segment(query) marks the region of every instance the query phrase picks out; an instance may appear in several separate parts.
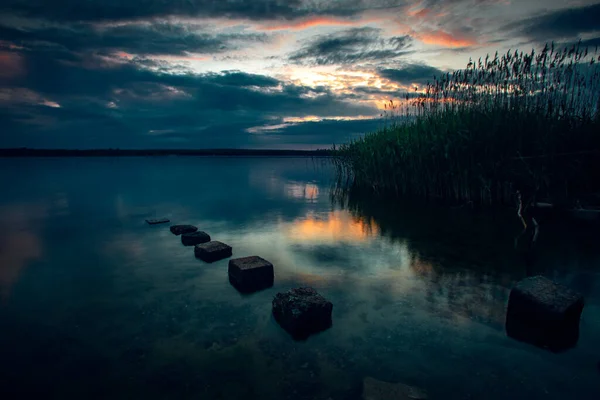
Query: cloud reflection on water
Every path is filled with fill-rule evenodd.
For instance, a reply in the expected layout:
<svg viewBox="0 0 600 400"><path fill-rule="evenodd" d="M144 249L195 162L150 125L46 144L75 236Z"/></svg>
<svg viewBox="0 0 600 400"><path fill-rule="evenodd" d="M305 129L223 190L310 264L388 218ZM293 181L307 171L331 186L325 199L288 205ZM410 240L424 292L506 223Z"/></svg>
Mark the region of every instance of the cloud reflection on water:
<svg viewBox="0 0 600 400"><path fill-rule="evenodd" d="M507 291L521 272L488 260L505 256L512 247L511 235L472 234L464 219L448 220L392 205L404 213L396 217L376 204L377 214L330 204L327 176L306 160L278 159L184 158L141 159L40 160L28 171L30 161L6 163L30 174L0 204L0 290L11 289L11 299L1 311L12 331L0 331L15 344L15 355L6 362L7 369L23 365L18 372L28 380L30 370L61 385L84 367L66 366L65 359L78 356L93 368L102 364L118 379L129 382L113 390L121 394L124 387L160 397L177 397L176 388L209 398L238 398L252 391L263 399L300 398L350 398L352 379L374 374L381 379L411 380L444 394L489 394L489 388L507 382L514 389L499 393L497 398L540 393L547 388L562 395L565 387L583 392L590 386L571 385L565 373L542 356L506 338L502 328ZM227 259L210 265L195 259L192 248L183 246L166 226L148 226L144 221L147 214L169 217L175 223L191 223L234 248L234 258L258 254L275 264L275 287L248 296L240 295L227 281ZM271 301L275 293L299 286L312 286L335 304L333 328L302 343L293 342L271 318ZM594 312L596 274L589 268L584 276L579 265L570 262L570 274L590 282L582 340L564 368L579 368L585 356L594 355L592 341L600 326ZM86 375L87 381L68 380L72 388L91 382L107 386L98 376ZM92 344L96 352L72 346L73 339ZM312 386L316 392L295 397L293 390ZM39 361L49 343L57 351ZM230 376L242 383L228 393ZM21 332L35 332L33 339L20 339ZM33 321L34 329L22 324L22 319ZM36 259L36 268L22 273ZM478 373L478 379L460 380ZM577 254L562 258L576 261ZM507 371L496 379L497 370ZM48 325L57 333L51 337ZM538 379L543 369L545 381Z"/></svg>
<svg viewBox="0 0 600 400"><path fill-rule="evenodd" d="M20 276L28 263L39 258L43 255L41 243L38 237L34 234L30 232L15 232L0 236L0 299L6 301L9 297L12 286L17 283Z"/></svg>
<svg viewBox="0 0 600 400"><path fill-rule="evenodd" d="M299 199L303 199L309 201L317 201L320 193L319 186L313 183L294 183L285 183L284 189L286 192L288 197L293 198Z"/></svg>
<svg viewBox="0 0 600 400"><path fill-rule="evenodd" d="M378 223L371 218L354 215L343 209L325 211L318 207L309 207L301 217L287 218L276 212L264 216L260 223L233 225L226 220L195 214L194 208L189 208L179 217L208 231L215 240L222 240L234 247L234 257L259 254L274 263L276 270L276 285L280 288L301 285L312 286L325 292L352 290L352 303L358 304L355 311L339 318L350 318L344 324L363 324L365 329L378 319L371 317L367 325L358 315L368 316L372 310L390 309L391 305L411 299L412 303L419 304L418 311L456 320L469 318L500 326L504 311L504 302L507 292L503 286L487 283L485 273L475 271L445 269L443 260L436 263L422 258L409 245L409 240L383 238ZM108 242L105 251L109 256L127 259L127 271L148 284L155 282L155 290L175 291L177 282L165 278L174 271L189 276L190 281L204 289L193 294L196 299L230 301L228 291L217 290L225 281L227 260L206 267L193 257L193 250L182 246L178 237L173 236L165 227L140 227L138 232L122 232ZM317 184L292 182L294 198L304 198L305 188L314 188L316 194L324 191ZM283 188L288 184L279 182ZM154 263L147 258L156 258ZM119 208L128 207L121 203ZM384 325L388 319L381 319Z"/></svg>
<svg viewBox="0 0 600 400"><path fill-rule="evenodd" d="M0 300L7 301L10 295L12 287L17 283L24 269L33 261L43 256L43 242L35 231L40 229L40 225L48 215L48 207L43 203L0 206Z"/></svg>

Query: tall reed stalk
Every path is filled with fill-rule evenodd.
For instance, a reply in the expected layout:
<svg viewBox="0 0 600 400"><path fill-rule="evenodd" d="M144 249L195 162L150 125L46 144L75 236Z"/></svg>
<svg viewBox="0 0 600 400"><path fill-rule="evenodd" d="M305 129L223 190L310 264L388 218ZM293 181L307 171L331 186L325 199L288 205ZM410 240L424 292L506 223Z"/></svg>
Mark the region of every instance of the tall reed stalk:
<svg viewBox="0 0 600 400"><path fill-rule="evenodd" d="M386 115L396 114L402 117L378 131L339 147L335 152L340 182L365 191L371 191L386 198L407 197L489 205L510 203L516 190L541 198L550 198L557 202L568 202L586 195L600 192L600 56L597 48L593 51L580 45L559 48L547 44L542 51L526 53L517 51L469 62L464 69L436 77L419 92L407 93L400 103L391 101L386 108Z"/></svg>

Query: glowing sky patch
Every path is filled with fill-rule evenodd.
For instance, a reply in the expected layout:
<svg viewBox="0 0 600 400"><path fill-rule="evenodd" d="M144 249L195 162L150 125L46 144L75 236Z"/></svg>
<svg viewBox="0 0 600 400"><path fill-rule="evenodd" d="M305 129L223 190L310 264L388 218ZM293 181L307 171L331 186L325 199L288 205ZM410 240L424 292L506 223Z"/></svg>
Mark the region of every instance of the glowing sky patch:
<svg viewBox="0 0 600 400"><path fill-rule="evenodd" d="M452 48L459 47L467 47L476 45L477 41L473 39L463 38L458 37L446 32L439 30L430 32L417 34L418 39L424 43L431 45L435 45Z"/></svg>
<svg viewBox="0 0 600 400"><path fill-rule="evenodd" d="M350 21L345 19L322 17L314 17L297 21L282 23L278 23L268 24L264 26L261 26L257 29L266 31L303 30L310 28L328 26L356 26L358 23L354 21Z"/></svg>

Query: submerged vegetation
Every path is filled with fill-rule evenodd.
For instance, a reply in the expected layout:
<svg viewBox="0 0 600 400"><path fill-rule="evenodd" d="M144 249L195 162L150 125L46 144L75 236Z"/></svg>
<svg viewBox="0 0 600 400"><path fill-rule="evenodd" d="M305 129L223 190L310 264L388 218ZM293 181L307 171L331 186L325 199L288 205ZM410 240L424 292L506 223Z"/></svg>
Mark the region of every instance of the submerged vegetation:
<svg viewBox="0 0 600 400"><path fill-rule="evenodd" d="M413 198L482 205L514 204L515 192L525 193L528 198L547 199L564 204L580 201L584 203L600 192L600 56L597 49L591 51L578 44L570 47L557 48L553 43L537 53L533 50L529 53L516 51L474 62L470 60L466 68L437 77L420 91L416 88L399 103L390 101L386 108L386 115L395 117L382 129L335 149L340 186L370 192L385 198Z"/></svg>

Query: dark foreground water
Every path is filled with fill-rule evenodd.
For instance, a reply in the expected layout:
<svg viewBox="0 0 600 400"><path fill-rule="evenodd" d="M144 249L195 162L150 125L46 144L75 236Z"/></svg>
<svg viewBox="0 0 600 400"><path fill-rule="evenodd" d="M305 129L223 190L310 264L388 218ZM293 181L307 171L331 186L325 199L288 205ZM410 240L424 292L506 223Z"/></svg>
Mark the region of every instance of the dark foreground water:
<svg viewBox="0 0 600 400"><path fill-rule="evenodd" d="M0 398L119 399L360 399L364 377L426 388L431 399L599 399L600 389L600 263L596 237L589 233L565 230L541 231L535 273L542 273L579 290L586 298L579 343L571 350L557 354L506 338L503 325L510 286L527 275L522 261L514 252L513 239L521 230L514 214L473 215L460 210L415 210L396 205L390 212L373 205L345 210L330 201L331 168L309 159L261 158L166 158L62 159L0 159ZM175 223L191 223L234 248L234 257L258 254L275 264L275 287L249 296L242 296L227 283L227 260L205 265L168 230L168 225L148 227L143 220L150 217L168 217ZM334 303L332 328L303 342L295 342L271 317L271 300L278 291L310 285Z"/></svg>

